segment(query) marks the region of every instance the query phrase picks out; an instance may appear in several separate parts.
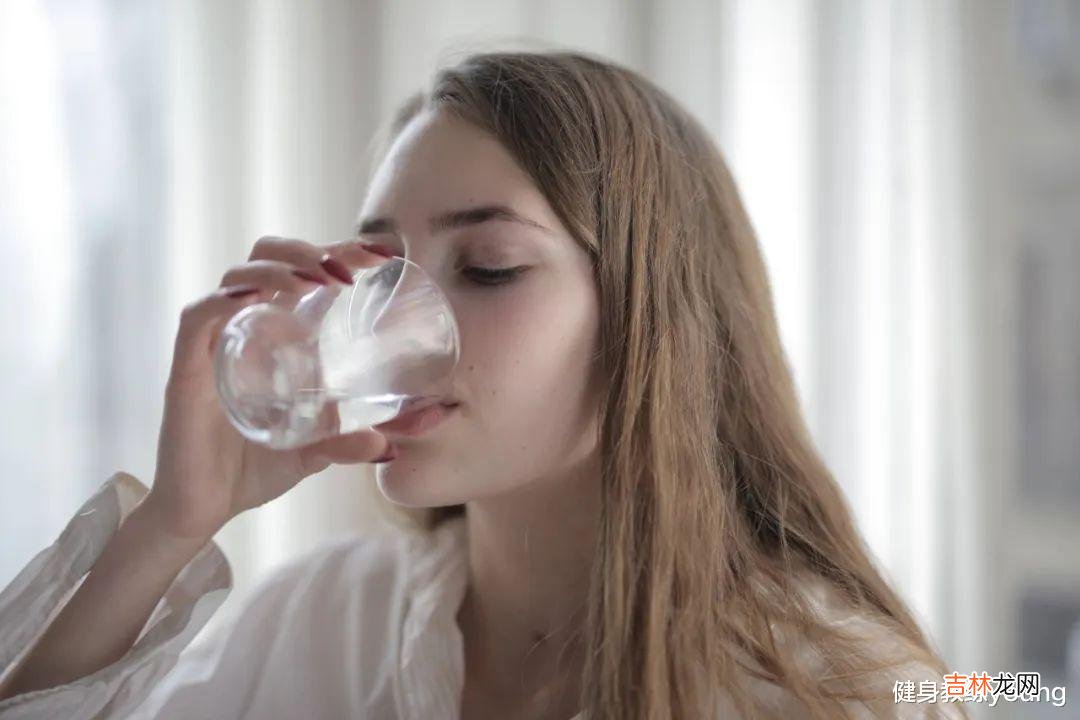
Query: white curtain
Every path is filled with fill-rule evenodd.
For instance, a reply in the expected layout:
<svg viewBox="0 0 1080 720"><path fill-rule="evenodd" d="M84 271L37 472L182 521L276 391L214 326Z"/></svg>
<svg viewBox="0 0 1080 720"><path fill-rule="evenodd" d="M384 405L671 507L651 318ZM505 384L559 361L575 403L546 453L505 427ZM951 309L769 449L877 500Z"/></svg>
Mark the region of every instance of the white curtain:
<svg viewBox="0 0 1080 720"><path fill-rule="evenodd" d="M160 14L147 6L129 5L122 11L86 2L62 3L0 2L0 240L5 262L5 293L0 315L3 429L0 433L0 525L3 533L0 580L6 583L36 550L51 541L82 500L118 466L132 469L148 481L152 477L156 428L171 331L163 288L170 271L161 260L165 242L162 212L166 189L162 94L157 78L164 30Z"/></svg>
<svg viewBox="0 0 1080 720"><path fill-rule="evenodd" d="M996 509L981 483L972 447L981 422L973 402L971 239L962 132L965 60L961 29L973 6L924 0L903 3L669 0L662 2L457 0L453 2L179 2L151 6L77 2L1 4L0 231L13 275L3 318L5 376L2 583L54 534L84 496L117 467L152 481L161 395L180 307L213 288L228 266L242 262L258 235L290 235L321 243L346 238L363 194L370 134L402 99L427 81L436 65L472 49L557 46L597 52L645 73L674 94L713 131L732 166L765 250L785 341L810 424L882 566L934 634L951 664L961 669L1002 667L982 628L1003 621L982 598L992 593L984 541ZM316 543L372 522L366 467L334 467L272 504L234 520L219 536L237 571L236 601L257 574Z"/></svg>

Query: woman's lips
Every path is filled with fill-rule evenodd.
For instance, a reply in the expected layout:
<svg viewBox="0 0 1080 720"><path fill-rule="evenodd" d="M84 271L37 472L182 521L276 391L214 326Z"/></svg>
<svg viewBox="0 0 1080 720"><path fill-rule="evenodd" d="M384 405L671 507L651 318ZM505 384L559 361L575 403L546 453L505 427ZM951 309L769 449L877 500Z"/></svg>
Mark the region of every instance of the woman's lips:
<svg viewBox="0 0 1080 720"><path fill-rule="evenodd" d="M415 436L425 432L441 422L455 410L457 403L435 403L413 410L409 410L402 413L390 420L373 426L374 429L384 434Z"/></svg>

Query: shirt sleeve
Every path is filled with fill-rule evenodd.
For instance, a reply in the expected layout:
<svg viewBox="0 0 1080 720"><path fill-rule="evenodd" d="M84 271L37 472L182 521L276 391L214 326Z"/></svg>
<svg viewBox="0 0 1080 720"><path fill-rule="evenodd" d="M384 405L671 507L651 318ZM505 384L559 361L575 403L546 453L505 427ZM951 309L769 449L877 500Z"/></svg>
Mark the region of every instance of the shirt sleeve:
<svg viewBox="0 0 1080 720"><path fill-rule="evenodd" d="M131 649L117 661L93 673L62 685L28 692L0 701L0 720L17 720L48 717L104 720L127 717L142 703L161 678L173 668L180 654L218 608L232 588L232 571L220 547L211 539L178 574L152 612ZM130 474L118 470L75 512L55 542L38 553L0 593L0 682L22 659L77 589L118 528L149 489Z"/></svg>

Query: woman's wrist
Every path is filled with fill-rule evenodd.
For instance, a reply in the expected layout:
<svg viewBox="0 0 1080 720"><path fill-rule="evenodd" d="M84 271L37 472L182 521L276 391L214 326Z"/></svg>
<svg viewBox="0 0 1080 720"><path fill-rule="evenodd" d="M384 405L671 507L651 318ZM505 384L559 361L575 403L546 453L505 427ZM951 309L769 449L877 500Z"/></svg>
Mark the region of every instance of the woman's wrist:
<svg viewBox="0 0 1080 720"><path fill-rule="evenodd" d="M215 521L192 521L178 524L162 511L155 496L151 493L144 497L125 519L121 530L127 537L128 542L142 544L159 560L178 569L187 563L209 542L224 523Z"/></svg>

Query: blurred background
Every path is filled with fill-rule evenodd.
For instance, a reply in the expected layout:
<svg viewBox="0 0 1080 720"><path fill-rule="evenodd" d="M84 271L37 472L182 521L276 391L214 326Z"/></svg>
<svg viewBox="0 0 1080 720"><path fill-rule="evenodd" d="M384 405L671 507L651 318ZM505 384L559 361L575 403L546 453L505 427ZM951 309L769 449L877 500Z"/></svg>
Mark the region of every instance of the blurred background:
<svg viewBox="0 0 1080 720"><path fill-rule="evenodd" d="M263 234L300 237L321 244L347 238L363 196L372 134L405 96L425 85L436 68L478 49L576 49L597 53L638 70L671 92L710 128L732 167L767 257L784 339L813 435L844 488L873 551L957 672L1040 671L1043 685L1080 689L1080 116L1080 2L1073 0L815 0L455 0L451 2L310 0L133 2L0 0L0 238L6 270L0 348L0 587L56 536L82 502L117 468L152 483L164 385L181 306L210 290ZM207 630L223 620L265 570L325 540L362 529L377 520L366 492L370 468L337 466L224 528L218 538L233 565L237 587ZM1001 702L993 717L1075 717L1075 709Z"/></svg>

